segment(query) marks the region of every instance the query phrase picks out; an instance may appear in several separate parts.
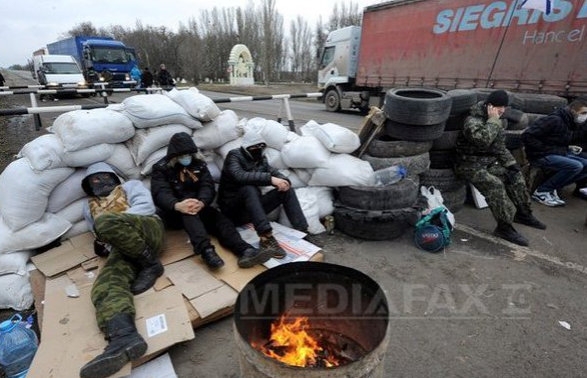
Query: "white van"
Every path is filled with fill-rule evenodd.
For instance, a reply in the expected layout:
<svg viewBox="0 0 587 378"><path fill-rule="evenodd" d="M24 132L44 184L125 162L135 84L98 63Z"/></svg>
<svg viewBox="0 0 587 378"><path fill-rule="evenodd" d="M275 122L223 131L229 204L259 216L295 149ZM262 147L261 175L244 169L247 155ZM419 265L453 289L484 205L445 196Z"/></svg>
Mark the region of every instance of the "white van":
<svg viewBox="0 0 587 378"><path fill-rule="evenodd" d="M39 84L44 85L49 89L69 88L80 89L88 88L82 72L76 60L71 55L35 55L33 58L33 77L36 78Z"/></svg>

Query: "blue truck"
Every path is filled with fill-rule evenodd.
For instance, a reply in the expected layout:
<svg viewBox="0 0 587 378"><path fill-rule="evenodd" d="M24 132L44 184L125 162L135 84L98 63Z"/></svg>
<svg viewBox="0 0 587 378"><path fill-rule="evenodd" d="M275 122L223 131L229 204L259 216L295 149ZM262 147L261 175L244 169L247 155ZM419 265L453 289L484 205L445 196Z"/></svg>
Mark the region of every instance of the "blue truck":
<svg viewBox="0 0 587 378"><path fill-rule="evenodd" d="M86 81L91 84L102 83L108 84L108 87L130 87L130 72L134 65L138 65L134 48L128 47L122 42L109 37L77 36L47 44L48 54L70 55L74 57L78 62L84 74Z"/></svg>

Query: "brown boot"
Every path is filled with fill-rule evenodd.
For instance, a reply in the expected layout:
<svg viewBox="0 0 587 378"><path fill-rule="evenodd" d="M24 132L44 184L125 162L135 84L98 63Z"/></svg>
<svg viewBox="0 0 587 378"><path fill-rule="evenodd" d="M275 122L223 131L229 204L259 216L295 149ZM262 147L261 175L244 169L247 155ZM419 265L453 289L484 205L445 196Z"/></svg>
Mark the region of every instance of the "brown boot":
<svg viewBox="0 0 587 378"><path fill-rule="evenodd" d="M274 237L271 232L264 234L260 236L260 245L259 249L262 251L266 250L270 250L272 254L272 257L278 259L284 259L287 255L286 251L280 246L278 242Z"/></svg>

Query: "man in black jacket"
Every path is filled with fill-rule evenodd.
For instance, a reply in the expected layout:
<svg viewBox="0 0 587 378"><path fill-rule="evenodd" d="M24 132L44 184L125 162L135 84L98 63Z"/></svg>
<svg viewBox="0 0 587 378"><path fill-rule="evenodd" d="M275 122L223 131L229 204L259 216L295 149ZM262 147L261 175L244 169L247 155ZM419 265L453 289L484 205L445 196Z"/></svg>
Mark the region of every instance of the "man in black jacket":
<svg viewBox="0 0 587 378"><path fill-rule="evenodd" d="M273 236L272 228L266 215L282 204L289 221L295 229L307 233L308 224L300 205L295 192L291 187L290 181L278 170L270 166L263 154L266 144L260 134L254 131L248 131L243 138L241 147L230 151L225 160L221 176L218 201L221 211L234 221L238 225L252 222L255 229L260 239L260 250L272 250L273 257L278 259L286 257L286 253ZM259 189L264 186L274 186L272 190L264 194ZM313 243L318 244L309 233L305 239Z"/></svg>
<svg viewBox="0 0 587 378"><path fill-rule="evenodd" d="M239 257L238 264L240 268L247 268L266 262L272 255L268 252L261 252L244 241L231 221L219 211L211 205L216 193L213 179L204 160L198 157L198 150L191 136L184 132L175 134L171 137L166 156L157 162L153 167L151 182L151 191L155 204L159 209L159 214L167 226L178 228L182 227L186 230L195 253L200 255L210 269L217 269L223 266L224 262L216 252L210 241L209 234L216 236L220 244L233 252Z"/></svg>
<svg viewBox="0 0 587 378"><path fill-rule="evenodd" d="M527 157L531 164L555 172L550 177L540 184L532 195L533 199L547 206L561 206L566 203L558 197L557 191L572 183L577 182L574 195L587 199L587 193L582 193L587 189L580 187L581 183L587 181L587 158L581 154L581 147L569 145L584 143L587 139L587 129L585 125L587 118L587 98L573 100L568 106L559 109L547 116L537 120L523 132L522 137Z"/></svg>

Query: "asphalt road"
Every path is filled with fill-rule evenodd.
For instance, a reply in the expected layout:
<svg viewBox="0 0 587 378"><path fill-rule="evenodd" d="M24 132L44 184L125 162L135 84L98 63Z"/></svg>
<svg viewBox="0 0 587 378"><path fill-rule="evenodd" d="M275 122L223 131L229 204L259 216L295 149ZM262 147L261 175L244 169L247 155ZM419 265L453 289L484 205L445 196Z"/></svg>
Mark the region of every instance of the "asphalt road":
<svg viewBox="0 0 587 378"><path fill-rule="evenodd" d="M457 227L452 238L452 244L441 253L433 254L421 251L414 246L411 231L392 241L366 241L354 239L336 231L334 235L323 235L325 261L354 268L370 276L385 289L390 305L392 333L384 363L386 377L586 377L584 358L587 347L587 304L584 298L587 288L587 230L584 226L587 209L586 202L569 196L571 188L562 193L568 200L567 207L554 209L534 204L535 215L549 226L545 232L522 226L516 228L530 239L530 248L518 247L490 236L495 224L488 209L479 210L468 204L456 214ZM196 339L171 348L170 353L178 377L239 377L238 351L234 341L232 317L196 329ZM324 111L321 104L308 101L290 101L296 126L312 118L319 122L333 122L357 130L363 118L356 114L334 114ZM221 104L223 108L233 108L240 117L262 116L269 119L278 113L279 102ZM22 142L18 128L32 130L31 116L0 120L1 125L11 125L4 130L15 142ZM59 100L59 106L71 101L77 103L96 99ZM49 124L54 114L43 120L44 127ZM210 93L211 97L227 95Z"/></svg>

